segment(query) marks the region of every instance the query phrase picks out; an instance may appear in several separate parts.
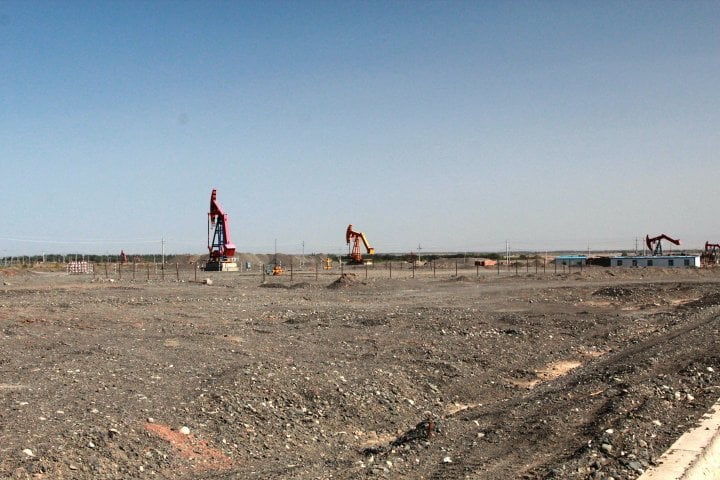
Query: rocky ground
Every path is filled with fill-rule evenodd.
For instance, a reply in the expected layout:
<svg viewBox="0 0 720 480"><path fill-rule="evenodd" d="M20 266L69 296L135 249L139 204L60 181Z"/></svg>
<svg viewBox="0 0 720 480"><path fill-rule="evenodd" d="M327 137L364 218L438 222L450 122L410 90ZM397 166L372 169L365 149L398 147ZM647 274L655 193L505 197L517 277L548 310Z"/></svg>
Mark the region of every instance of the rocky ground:
<svg viewBox="0 0 720 480"><path fill-rule="evenodd" d="M262 278L258 273L205 273L197 281L191 272L173 272L162 279L127 275L68 276L62 273L4 269L0 289L0 478L75 479L181 478L185 479L308 478L636 479L720 397L720 272L714 270L588 269L567 274L462 270L408 270L376 268L301 275Z"/></svg>

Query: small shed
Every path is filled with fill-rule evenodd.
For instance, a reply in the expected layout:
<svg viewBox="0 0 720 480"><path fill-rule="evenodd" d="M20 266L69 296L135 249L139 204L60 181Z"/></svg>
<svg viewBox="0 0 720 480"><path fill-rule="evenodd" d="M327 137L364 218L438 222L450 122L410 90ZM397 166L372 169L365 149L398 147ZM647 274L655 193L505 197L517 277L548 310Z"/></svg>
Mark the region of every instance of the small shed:
<svg viewBox="0 0 720 480"><path fill-rule="evenodd" d="M555 257L554 261L556 265L573 266L579 266L587 264L587 256L583 255L563 255Z"/></svg>

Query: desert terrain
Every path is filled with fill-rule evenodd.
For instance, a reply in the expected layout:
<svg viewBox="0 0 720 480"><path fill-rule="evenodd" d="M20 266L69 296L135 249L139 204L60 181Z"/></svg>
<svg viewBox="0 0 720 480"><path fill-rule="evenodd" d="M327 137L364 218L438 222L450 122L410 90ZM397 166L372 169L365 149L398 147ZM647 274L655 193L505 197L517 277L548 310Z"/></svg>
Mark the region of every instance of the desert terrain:
<svg viewBox="0 0 720 480"><path fill-rule="evenodd" d="M161 275L141 268L135 275L96 267L96 275L74 275L34 268L4 268L0 272L0 479L330 479L383 478L426 479L634 479L646 469L720 397L720 270L614 269L595 267L569 272L501 271L446 266L413 270L379 264L369 268L294 272L293 276L263 277L259 270L238 273L196 272L184 264Z"/></svg>

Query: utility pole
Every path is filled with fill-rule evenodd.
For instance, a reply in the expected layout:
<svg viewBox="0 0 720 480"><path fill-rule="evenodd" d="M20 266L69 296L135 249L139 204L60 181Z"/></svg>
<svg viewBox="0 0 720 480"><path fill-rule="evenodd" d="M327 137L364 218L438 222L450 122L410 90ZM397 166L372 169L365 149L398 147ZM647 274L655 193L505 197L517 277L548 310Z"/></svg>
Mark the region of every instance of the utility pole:
<svg viewBox="0 0 720 480"><path fill-rule="evenodd" d="M507 267L508 271L510 267L510 262L509 260L510 256L509 255L509 242L510 241L506 240L506 257Z"/></svg>

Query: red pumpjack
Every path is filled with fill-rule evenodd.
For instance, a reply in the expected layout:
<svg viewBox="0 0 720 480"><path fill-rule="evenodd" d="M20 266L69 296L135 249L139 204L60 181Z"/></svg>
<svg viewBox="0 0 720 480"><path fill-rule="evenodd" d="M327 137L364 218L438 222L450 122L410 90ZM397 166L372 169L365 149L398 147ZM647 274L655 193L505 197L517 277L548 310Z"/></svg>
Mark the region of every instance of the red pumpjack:
<svg viewBox="0 0 720 480"><path fill-rule="evenodd" d="M347 227L346 234L346 242L349 246L352 240L353 243L350 255L352 264L357 264L370 263L368 262L363 262L363 258L360 246L361 240L367 251L368 255L372 255L375 253L375 249L370 246L364 233L355 231L352 224Z"/></svg>
<svg viewBox="0 0 720 480"><path fill-rule="evenodd" d="M660 235L652 238L646 235L646 244L649 250L653 256L663 256L662 244L661 240L666 240L676 245L681 245L681 241L678 239L674 239L664 234Z"/></svg>
<svg viewBox="0 0 720 480"><path fill-rule="evenodd" d="M228 216L222 209L217 201L216 189L212 189L210 204L210 210L208 214L208 241L209 259L205 266L205 270L216 271L238 271L235 255L236 248L230 239Z"/></svg>
<svg viewBox="0 0 720 480"><path fill-rule="evenodd" d="M709 265L717 265L720 261L720 244L713 244L709 242L706 242L704 251L701 257L704 264Z"/></svg>

